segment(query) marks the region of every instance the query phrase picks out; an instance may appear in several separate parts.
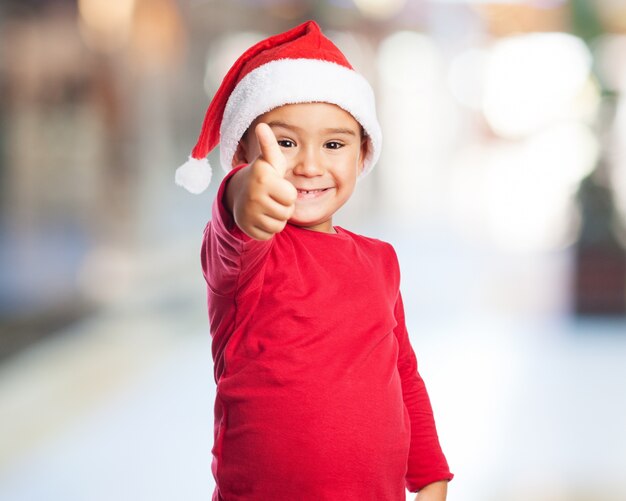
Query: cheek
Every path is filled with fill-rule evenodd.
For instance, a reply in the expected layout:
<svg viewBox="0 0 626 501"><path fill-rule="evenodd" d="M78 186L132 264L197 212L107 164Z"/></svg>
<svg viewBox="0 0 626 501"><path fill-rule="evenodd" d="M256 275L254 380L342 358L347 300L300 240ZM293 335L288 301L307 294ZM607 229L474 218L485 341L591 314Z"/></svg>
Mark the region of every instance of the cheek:
<svg viewBox="0 0 626 501"><path fill-rule="evenodd" d="M346 198L350 196L354 190L356 185L356 181L358 177L358 165L350 165L349 171L346 172L342 177L340 181L341 186L343 194Z"/></svg>
<svg viewBox="0 0 626 501"><path fill-rule="evenodd" d="M255 137L253 140L248 142L247 148L248 156L251 158L247 159L251 162L254 161L260 154L260 149L257 141Z"/></svg>

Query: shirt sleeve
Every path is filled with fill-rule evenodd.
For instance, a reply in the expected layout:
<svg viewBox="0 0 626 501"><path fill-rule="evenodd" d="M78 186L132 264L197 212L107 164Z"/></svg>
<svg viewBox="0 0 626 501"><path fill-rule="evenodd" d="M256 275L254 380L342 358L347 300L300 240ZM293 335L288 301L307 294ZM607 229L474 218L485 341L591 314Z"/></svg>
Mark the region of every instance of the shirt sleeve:
<svg viewBox="0 0 626 501"><path fill-rule="evenodd" d="M395 307L395 314L397 325L394 331L399 344L398 369L402 383L403 400L410 416L411 430L411 437L408 461L408 467L405 479L407 489L411 492L417 492L425 486L436 481L451 480L453 476L449 469L447 461L442 451L439 441L430 400L423 380L418 372L417 361L408 336L401 293L399 294Z"/></svg>
<svg viewBox="0 0 626 501"><path fill-rule="evenodd" d="M263 261L272 245L273 239L265 241L255 240L244 233L236 224L225 204L225 194L228 183L234 174L246 165L244 164L233 169L223 179L212 207L212 218L205 227L201 250L201 260L204 277L211 292L216 295L231 298L253 286L258 277Z"/></svg>

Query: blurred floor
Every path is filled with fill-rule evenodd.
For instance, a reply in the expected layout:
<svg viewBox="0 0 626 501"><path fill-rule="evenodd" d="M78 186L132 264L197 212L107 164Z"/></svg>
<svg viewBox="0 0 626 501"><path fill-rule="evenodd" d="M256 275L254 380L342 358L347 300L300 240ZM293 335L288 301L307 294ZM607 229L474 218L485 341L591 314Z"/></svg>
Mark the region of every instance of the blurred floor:
<svg viewBox="0 0 626 501"><path fill-rule="evenodd" d="M626 500L626 363L626 322L622 319L569 320L566 293L570 254L565 252L528 258L494 255L454 242L430 229L408 235L372 227L368 233L394 242L403 268L403 290L412 340L435 410L441 440L456 477L450 487L450 501L576 501ZM204 291L192 246L180 252L186 255L161 278L163 287L133 291L138 303L113 308L33 348L0 367L0 499L9 501L208 500L212 491L211 458L214 386L209 335L205 324Z"/></svg>

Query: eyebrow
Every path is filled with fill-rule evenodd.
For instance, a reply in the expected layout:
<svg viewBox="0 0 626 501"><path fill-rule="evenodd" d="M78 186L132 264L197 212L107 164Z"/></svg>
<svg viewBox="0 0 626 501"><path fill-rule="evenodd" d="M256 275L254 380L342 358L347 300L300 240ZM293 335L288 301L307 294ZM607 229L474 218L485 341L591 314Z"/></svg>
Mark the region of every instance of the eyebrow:
<svg viewBox="0 0 626 501"><path fill-rule="evenodd" d="M323 133L342 134L346 134L351 135L356 137L357 133L353 129L347 128L325 128L321 130ZM274 120L267 123L270 127L274 126L281 127L298 131L302 131L302 128L282 121L277 120Z"/></svg>
<svg viewBox="0 0 626 501"><path fill-rule="evenodd" d="M351 135L356 137L357 134L354 130L346 128L328 128L321 130L326 133L341 134L346 134Z"/></svg>

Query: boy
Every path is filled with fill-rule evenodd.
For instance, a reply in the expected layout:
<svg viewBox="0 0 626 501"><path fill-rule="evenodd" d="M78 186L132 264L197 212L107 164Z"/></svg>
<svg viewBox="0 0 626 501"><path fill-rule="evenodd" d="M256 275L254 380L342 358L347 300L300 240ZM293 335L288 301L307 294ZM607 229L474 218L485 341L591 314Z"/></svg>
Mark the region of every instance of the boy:
<svg viewBox="0 0 626 501"><path fill-rule="evenodd" d="M203 159L221 141L221 164L230 171L221 184L202 245L202 267L208 286L208 302L216 383L215 422L212 471L217 483L212 500L404 501L406 487L422 501L446 500L447 481L453 478L439 444L431 407L407 334L399 286L400 276L395 252L389 244L354 234L331 223L334 213L350 198L358 177L370 170L380 154L381 138L371 88L312 21L263 41L247 50L232 67L208 108L201 135L188 163L177 170L177 182L195 193L205 188L211 175Z"/></svg>

